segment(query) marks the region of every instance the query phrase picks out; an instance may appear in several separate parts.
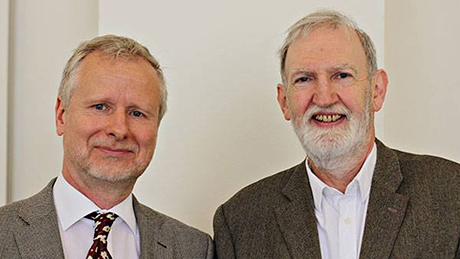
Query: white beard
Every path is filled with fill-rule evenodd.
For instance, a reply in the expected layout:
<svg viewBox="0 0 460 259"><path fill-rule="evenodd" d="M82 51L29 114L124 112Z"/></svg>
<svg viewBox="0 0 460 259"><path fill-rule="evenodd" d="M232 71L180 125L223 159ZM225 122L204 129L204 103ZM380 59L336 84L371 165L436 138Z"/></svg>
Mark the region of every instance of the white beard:
<svg viewBox="0 0 460 259"><path fill-rule="evenodd" d="M361 158L362 153L366 152L367 146L369 142L369 133L371 128L372 118L371 112L372 98L371 100L370 90L365 93L365 110L361 113L353 113L343 105L336 104L325 108L314 106L308 109L302 117L298 118L293 116L292 122L294 130L298 137L305 151L308 158L320 169L325 170L331 173L351 169L358 163ZM343 114L346 116L347 123L346 127L341 125L328 129L324 129L314 126L311 121L314 114L319 112L325 112Z"/></svg>

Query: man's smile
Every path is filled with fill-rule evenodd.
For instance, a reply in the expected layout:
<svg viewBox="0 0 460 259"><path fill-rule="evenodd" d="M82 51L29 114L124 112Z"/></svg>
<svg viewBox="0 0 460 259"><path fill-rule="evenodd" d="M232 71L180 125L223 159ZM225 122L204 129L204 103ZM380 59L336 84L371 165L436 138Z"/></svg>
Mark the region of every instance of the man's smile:
<svg viewBox="0 0 460 259"><path fill-rule="evenodd" d="M312 117L315 121L326 123L332 123L341 120L342 118L346 118L346 116L342 114L317 114Z"/></svg>
<svg viewBox="0 0 460 259"><path fill-rule="evenodd" d="M116 148L104 146L95 146L94 149L95 149L102 153L110 156L119 157L128 155L133 153L135 152L129 149L117 148Z"/></svg>

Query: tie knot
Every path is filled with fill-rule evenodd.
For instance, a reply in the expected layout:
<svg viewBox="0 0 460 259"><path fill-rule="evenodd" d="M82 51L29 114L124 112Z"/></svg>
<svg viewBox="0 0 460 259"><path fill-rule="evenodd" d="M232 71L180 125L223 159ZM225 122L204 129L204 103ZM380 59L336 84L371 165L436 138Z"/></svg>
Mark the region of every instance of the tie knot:
<svg viewBox="0 0 460 259"><path fill-rule="evenodd" d="M113 223L118 216L118 215L112 212L103 213L99 213L96 211L92 212L84 217L95 221L96 222L100 221L100 222L104 221L108 221Z"/></svg>
<svg viewBox="0 0 460 259"><path fill-rule="evenodd" d="M102 235L107 236L110 230L113 223L118 216L114 213L110 212L106 213L103 213L93 212L84 217L90 219L94 220L95 224L95 237L99 235Z"/></svg>

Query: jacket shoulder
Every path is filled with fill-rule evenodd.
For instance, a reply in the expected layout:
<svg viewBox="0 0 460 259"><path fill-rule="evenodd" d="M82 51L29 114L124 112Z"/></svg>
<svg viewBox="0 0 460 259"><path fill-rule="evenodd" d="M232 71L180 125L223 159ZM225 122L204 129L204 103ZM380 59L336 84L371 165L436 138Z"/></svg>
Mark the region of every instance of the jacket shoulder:
<svg viewBox="0 0 460 259"><path fill-rule="evenodd" d="M140 229L142 237L142 232L150 236L152 233L159 238L148 238L156 241L161 245L165 247L171 248L174 250L174 254L182 258L212 258L214 249L211 237L206 233L188 225L178 220L150 208L150 207L137 203L136 215L138 219L139 228L147 228L145 229ZM138 215L137 212L138 210L142 216Z"/></svg>
<svg viewBox="0 0 460 259"><path fill-rule="evenodd" d="M155 210L143 204L139 204L143 211L147 216L151 218L156 218L160 222L162 222L162 227L164 228L173 230L174 232L183 236L189 236L193 237L206 236L207 234L178 220L162 213Z"/></svg>
<svg viewBox="0 0 460 259"><path fill-rule="evenodd" d="M440 176L443 178L460 178L460 164L450 160L436 156L415 154L392 149L392 150L396 155L399 161L400 166L403 173L408 172L410 173L427 174L432 177Z"/></svg>
<svg viewBox="0 0 460 259"><path fill-rule="evenodd" d="M405 193L412 198L412 204L418 201L426 207L431 206L436 207L449 208L449 211L460 210L460 180L460 164L446 159L430 155L422 155L405 152L397 150L392 150L396 156L398 160L399 169L401 173L403 180L399 189L401 193Z"/></svg>
<svg viewBox="0 0 460 259"><path fill-rule="evenodd" d="M3 226L5 222L11 222L15 220L19 219L19 214L20 216L22 210L29 207L29 205L38 205L44 198L43 191L41 192L36 194L30 197L17 201L11 203L0 207L0 228L2 231L4 226Z"/></svg>
<svg viewBox="0 0 460 259"><path fill-rule="evenodd" d="M19 223L18 218L19 212L23 205L23 204L27 201L23 200L22 201L14 202L4 206L0 207L0 240L3 240L4 236L5 235L9 232L10 228Z"/></svg>
<svg viewBox="0 0 460 259"><path fill-rule="evenodd" d="M284 200L287 198L283 195L282 190L286 185L295 171L300 170L304 167L305 161L302 162L302 163L280 172L262 179L247 186L240 190L221 206L230 211L235 211L243 210L240 212L253 210L247 210L247 206L270 208L272 204L278 203L275 201Z"/></svg>
<svg viewBox="0 0 460 259"><path fill-rule="evenodd" d="M14 237L14 233L19 229L22 229L27 226L27 222L23 220L21 216L24 211L30 211L30 207L34 204L38 204L42 197L40 193L25 199L8 204L4 206L0 207L0 258L21 258L19 252L16 241Z"/></svg>

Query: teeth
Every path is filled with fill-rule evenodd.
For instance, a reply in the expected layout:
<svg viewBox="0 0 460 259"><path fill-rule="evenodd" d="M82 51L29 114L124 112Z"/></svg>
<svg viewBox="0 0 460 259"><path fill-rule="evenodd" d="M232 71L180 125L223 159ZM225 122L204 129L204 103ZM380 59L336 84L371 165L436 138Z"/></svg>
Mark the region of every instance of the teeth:
<svg viewBox="0 0 460 259"><path fill-rule="evenodd" d="M341 115L317 115L316 114L315 119L319 121L328 123L337 121L339 119L343 116Z"/></svg>

